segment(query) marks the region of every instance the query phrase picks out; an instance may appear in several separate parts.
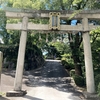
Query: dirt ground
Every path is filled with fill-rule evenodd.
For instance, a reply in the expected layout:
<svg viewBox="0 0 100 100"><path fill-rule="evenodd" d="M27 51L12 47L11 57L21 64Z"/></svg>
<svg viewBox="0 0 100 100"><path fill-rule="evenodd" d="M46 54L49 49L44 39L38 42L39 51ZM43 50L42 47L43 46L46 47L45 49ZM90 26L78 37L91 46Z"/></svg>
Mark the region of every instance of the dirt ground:
<svg viewBox="0 0 100 100"><path fill-rule="evenodd" d="M31 71L25 71L23 77L22 91L23 90L27 90L27 95L26 95L23 97L7 97L5 96L6 92L13 90L14 86L15 70L9 71L3 71L2 75L1 76L1 89L0 89L2 97L0 97L0 100L83 100L83 97L82 92L81 92L74 86L74 82L71 79L71 78L67 72L61 64L59 60L46 60L46 62L44 66L35 70Z"/></svg>

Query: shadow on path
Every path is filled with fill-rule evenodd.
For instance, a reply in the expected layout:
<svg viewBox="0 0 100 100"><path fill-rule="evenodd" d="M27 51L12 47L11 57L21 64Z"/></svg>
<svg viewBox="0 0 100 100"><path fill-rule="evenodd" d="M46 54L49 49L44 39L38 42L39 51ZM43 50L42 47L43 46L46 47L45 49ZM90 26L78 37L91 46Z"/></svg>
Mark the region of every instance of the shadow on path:
<svg viewBox="0 0 100 100"><path fill-rule="evenodd" d="M0 97L0 100L11 100L4 97Z"/></svg>
<svg viewBox="0 0 100 100"><path fill-rule="evenodd" d="M24 97L23 98L30 100L44 100L42 99L41 99L34 97L27 95Z"/></svg>
<svg viewBox="0 0 100 100"><path fill-rule="evenodd" d="M43 86L47 87L51 87L60 91L65 92L69 92L73 93L73 97L75 94L75 96L79 96L83 94L78 91L77 90L74 86L74 84L71 80L71 76L70 78L69 75L62 65L61 65L60 61L54 60L46 60L46 62L44 66L43 67L31 72L31 75L28 76L28 80L25 81L25 83L27 86L34 87Z"/></svg>

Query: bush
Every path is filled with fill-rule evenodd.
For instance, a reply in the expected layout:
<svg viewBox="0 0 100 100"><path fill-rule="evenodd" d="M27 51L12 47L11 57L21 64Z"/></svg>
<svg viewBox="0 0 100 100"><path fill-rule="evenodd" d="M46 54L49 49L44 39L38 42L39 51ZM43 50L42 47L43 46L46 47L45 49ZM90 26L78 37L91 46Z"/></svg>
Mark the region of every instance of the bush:
<svg viewBox="0 0 100 100"><path fill-rule="evenodd" d="M62 54L62 59L61 60L62 64L65 68L70 70L73 69L73 61L69 54L64 54L63 56Z"/></svg>
<svg viewBox="0 0 100 100"><path fill-rule="evenodd" d="M72 76L72 78L75 74L75 69L72 69L70 72L70 76Z"/></svg>
<svg viewBox="0 0 100 100"><path fill-rule="evenodd" d="M95 82L96 90L98 90L98 84L100 87L99 82L100 84L100 74L99 74L95 76Z"/></svg>
<svg viewBox="0 0 100 100"><path fill-rule="evenodd" d="M66 62L66 58L62 58L61 61L63 66L68 65L67 60Z"/></svg>
<svg viewBox="0 0 100 100"><path fill-rule="evenodd" d="M73 74L73 78L74 80L76 85L81 87L84 86L84 78L81 76L75 74L74 76Z"/></svg>
<svg viewBox="0 0 100 100"><path fill-rule="evenodd" d="M100 95L100 83L99 81L98 90L97 90L99 97Z"/></svg>

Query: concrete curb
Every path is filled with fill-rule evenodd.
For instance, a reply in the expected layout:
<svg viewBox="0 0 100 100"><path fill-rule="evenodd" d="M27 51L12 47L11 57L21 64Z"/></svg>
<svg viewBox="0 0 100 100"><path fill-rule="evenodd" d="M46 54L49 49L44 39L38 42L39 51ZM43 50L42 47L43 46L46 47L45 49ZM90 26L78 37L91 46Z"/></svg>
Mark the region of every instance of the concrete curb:
<svg viewBox="0 0 100 100"><path fill-rule="evenodd" d="M85 91L83 93L85 98L88 100L88 99L93 100L100 100L100 98L97 93L89 93Z"/></svg>
<svg viewBox="0 0 100 100"><path fill-rule="evenodd" d="M6 94L7 97L20 97L26 95L28 93L25 91L8 91Z"/></svg>

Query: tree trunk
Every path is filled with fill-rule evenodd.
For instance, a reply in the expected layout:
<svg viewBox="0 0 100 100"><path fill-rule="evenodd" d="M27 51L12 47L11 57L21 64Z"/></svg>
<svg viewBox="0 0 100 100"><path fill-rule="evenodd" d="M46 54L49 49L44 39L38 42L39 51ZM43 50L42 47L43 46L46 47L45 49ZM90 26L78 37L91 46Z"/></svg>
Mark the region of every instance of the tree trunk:
<svg viewBox="0 0 100 100"><path fill-rule="evenodd" d="M77 35L73 38L73 35L69 34L68 36L69 38L69 42L71 38L72 39L75 40L70 42L70 46L72 53L72 57L74 61L75 69L75 74L80 75L78 76L82 76L82 70L81 66L82 68L81 63L80 56L80 52L79 48L80 50L80 45L82 40L80 36L79 38L79 34L75 34Z"/></svg>
<svg viewBox="0 0 100 100"><path fill-rule="evenodd" d="M81 61L80 61L78 56L77 56L75 57L74 58L75 70L75 74L76 74L80 76L82 76L82 70Z"/></svg>
<svg viewBox="0 0 100 100"><path fill-rule="evenodd" d="M68 35L69 41L71 41L71 39L74 39L74 41L72 42L70 42L70 47L72 52L72 57L74 61L75 69L75 74L80 75L78 76L82 76L82 69L81 66L82 68L81 63L79 56L80 58L79 54L80 50L79 52L81 41L82 43L82 35L80 38L79 34L80 33L76 34L75 39L73 36L70 32ZM66 10L65 9L64 5L63 0L60 0L60 2L62 10ZM71 20L67 20L67 22L70 26L71 23ZM81 9L79 7L81 6L79 4L77 9Z"/></svg>

